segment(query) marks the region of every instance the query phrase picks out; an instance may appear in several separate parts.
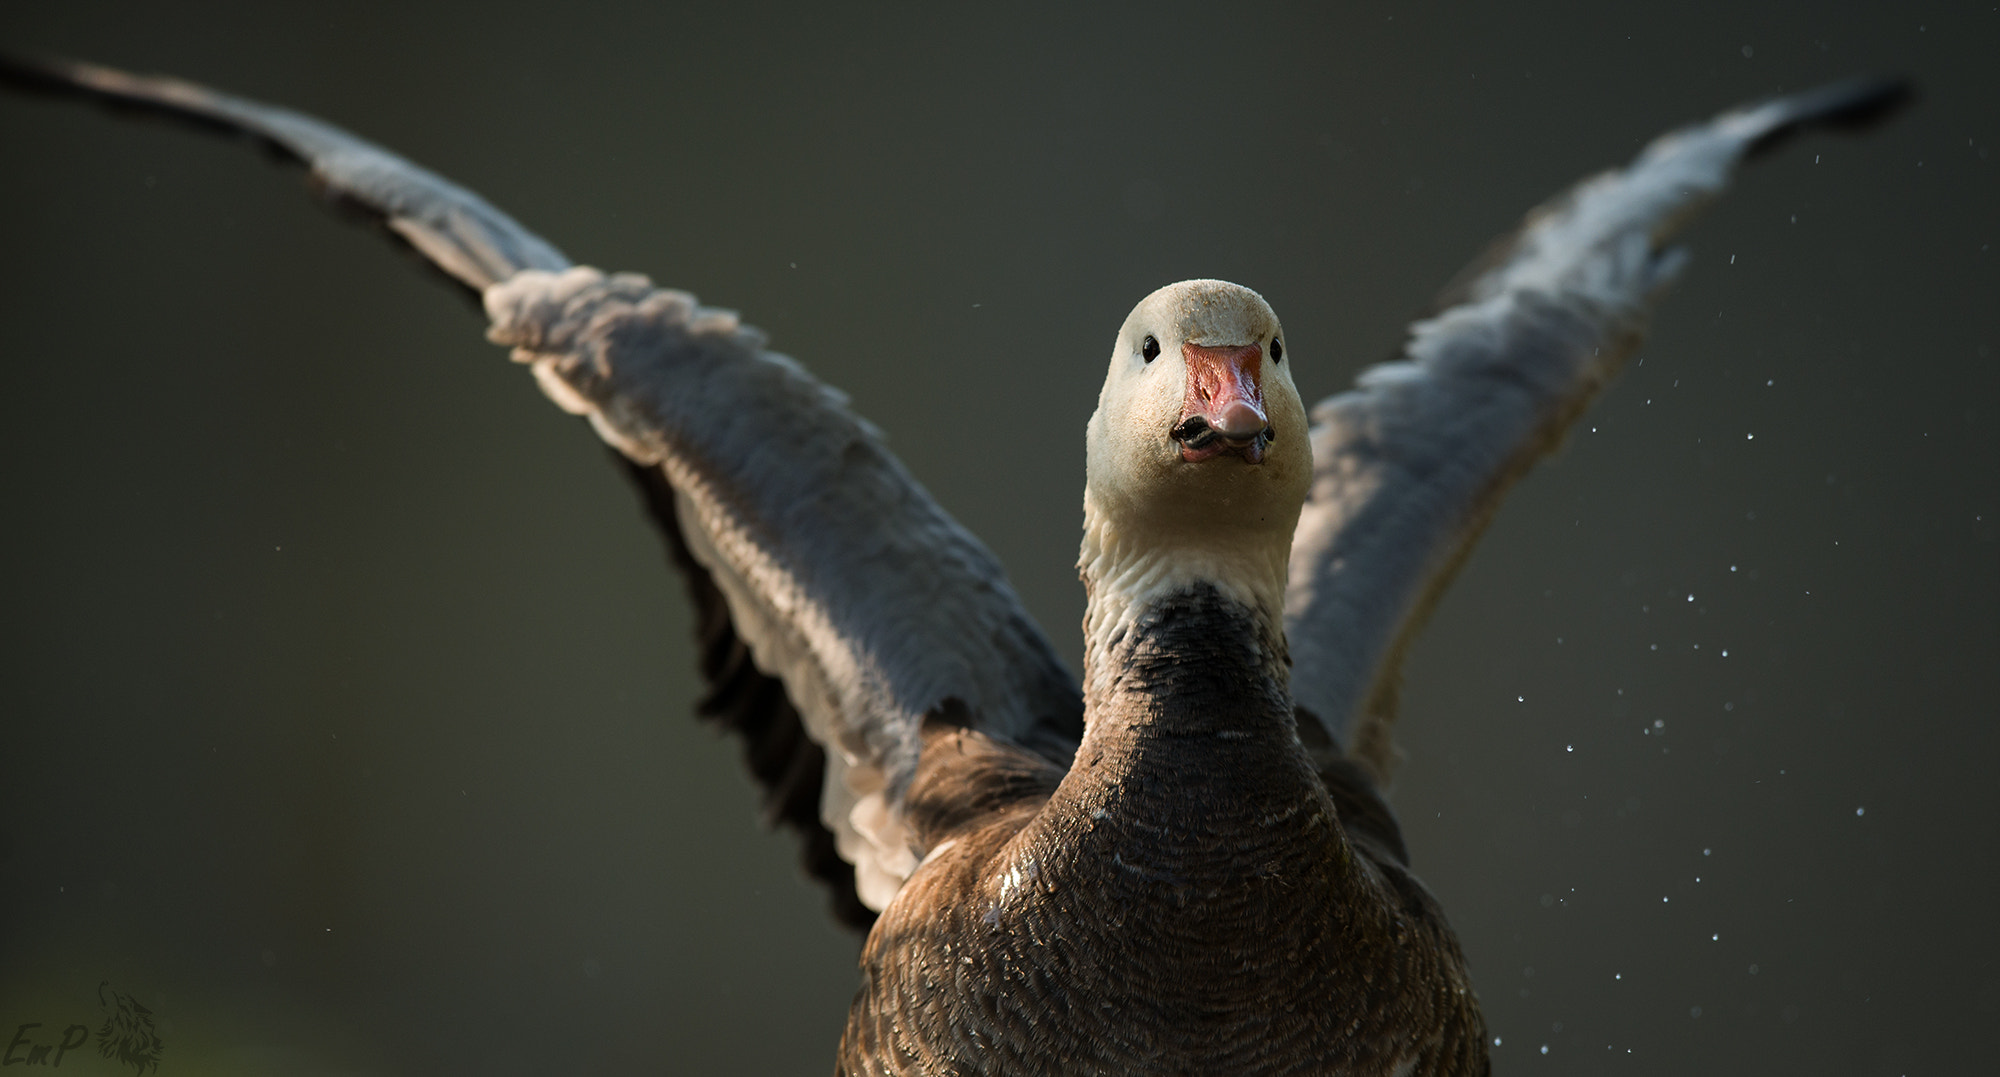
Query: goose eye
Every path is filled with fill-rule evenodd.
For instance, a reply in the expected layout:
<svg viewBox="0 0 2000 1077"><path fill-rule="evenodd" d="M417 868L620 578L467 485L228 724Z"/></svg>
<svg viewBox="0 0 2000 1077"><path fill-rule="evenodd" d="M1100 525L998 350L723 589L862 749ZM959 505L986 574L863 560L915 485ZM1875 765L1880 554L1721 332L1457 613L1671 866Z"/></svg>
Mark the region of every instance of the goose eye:
<svg viewBox="0 0 2000 1077"><path fill-rule="evenodd" d="M1283 356L1283 347L1280 339L1274 337L1271 343L1270 352L1274 363L1282 362Z"/></svg>
<svg viewBox="0 0 2000 1077"><path fill-rule="evenodd" d="M1160 346L1155 337L1149 335L1144 338L1142 349L1142 355L1145 362L1149 363L1155 360L1160 354Z"/></svg>

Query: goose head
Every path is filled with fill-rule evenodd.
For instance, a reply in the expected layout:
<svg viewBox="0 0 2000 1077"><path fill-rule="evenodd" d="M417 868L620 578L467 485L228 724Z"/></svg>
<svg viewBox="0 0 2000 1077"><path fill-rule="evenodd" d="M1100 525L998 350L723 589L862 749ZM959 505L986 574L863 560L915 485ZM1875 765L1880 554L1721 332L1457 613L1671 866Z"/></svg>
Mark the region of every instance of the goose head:
<svg viewBox="0 0 2000 1077"><path fill-rule="evenodd" d="M1292 535L1312 478L1306 411L1291 376L1292 358L1276 315L1257 292L1228 282L1194 279L1160 288L1136 305L1118 334L1096 410L1087 427L1086 529L1080 568L1092 594L1087 635L1113 631L1132 609L1153 596L1200 581L1209 583L1273 620L1280 619L1285 568Z"/></svg>

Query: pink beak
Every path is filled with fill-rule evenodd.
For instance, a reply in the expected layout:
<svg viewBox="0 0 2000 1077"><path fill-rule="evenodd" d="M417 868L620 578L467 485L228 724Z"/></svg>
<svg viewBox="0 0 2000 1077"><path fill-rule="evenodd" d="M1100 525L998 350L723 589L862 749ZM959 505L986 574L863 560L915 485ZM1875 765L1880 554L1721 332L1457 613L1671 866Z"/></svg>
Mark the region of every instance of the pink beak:
<svg viewBox="0 0 2000 1077"><path fill-rule="evenodd" d="M1262 348L1257 344L1214 348L1183 342L1182 353L1186 367L1186 393L1180 419L1172 435L1181 442L1182 459L1193 462L1225 453L1240 455L1253 464L1261 461L1263 449L1272 436L1260 387Z"/></svg>

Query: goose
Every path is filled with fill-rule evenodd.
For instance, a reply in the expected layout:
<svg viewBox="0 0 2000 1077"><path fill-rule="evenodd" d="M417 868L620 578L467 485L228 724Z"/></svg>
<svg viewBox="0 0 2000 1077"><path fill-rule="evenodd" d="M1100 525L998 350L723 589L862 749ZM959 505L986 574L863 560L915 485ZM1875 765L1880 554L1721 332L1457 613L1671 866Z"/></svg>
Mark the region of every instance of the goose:
<svg viewBox="0 0 2000 1077"><path fill-rule="evenodd" d="M491 338L617 451L657 520L702 616L708 712L744 733L778 814L804 832L808 868L828 882L841 918L867 928L859 988L837 1056L840 1073L1483 1073L1489 1064L1474 986L1444 913L1414 874L1383 790L1396 762L1392 731L1401 654L1511 483L1547 452L1638 344L1649 309L1685 263L1674 234L1723 189L1737 163L1806 125L1852 125L1881 116L1904 95L1898 82L1850 82L1757 104L1656 139L1630 167L1589 178L1535 211L1412 327L1403 354L1308 411L1290 377L1301 355L1253 290L1208 279L1169 285L1142 300L1119 330L1086 441L1085 531L1079 565L1089 598L1080 684L1021 607L994 558L936 505L842 398L735 316L641 277L581 267L473 193L317 119L184 83L81 64L8 62L11 80L178 115L254 137L308 165L324 194L361 207L484 303Z"/></svg>

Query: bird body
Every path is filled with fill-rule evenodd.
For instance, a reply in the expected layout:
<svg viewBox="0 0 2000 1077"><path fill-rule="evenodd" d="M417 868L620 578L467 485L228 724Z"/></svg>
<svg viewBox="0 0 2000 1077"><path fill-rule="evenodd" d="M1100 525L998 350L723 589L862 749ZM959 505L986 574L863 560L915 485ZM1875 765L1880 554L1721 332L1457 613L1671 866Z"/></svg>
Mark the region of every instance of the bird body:
<svg viewBox="0 0 2000 1077"><path fill-rule="evenodd" d="M1011 777L979 811L922 831L934 850L884 913L863 951L863 979L842 1045L841 1073L1298 1074L1480 1073L1485 1059L1479 1014L1458 946L1436 902L1400 863L1348 838L1333 798L1299 739L1281 673L1281 644L1249 610L1204 584L1160 596L1105 657L1123 670L1089 713L1089 729L1068 773L1035 766L974 731L934 728L909 801L920 819L934 799L963 806L966 770L1001 770Z"/></svg>
<svg viewBox="0 0 2000 1077"><path fill-rule="evenodd" d="M1487 1071L1484 1031L1464 958L1440 907L1415 877L1382 790L1395 755L1389 737L1402 651L1511 483L1550 448L1639 340L1647 311L1684 262L1671 234L1725 186L1736 163L1805 124L1849 124L1882 113L1903 94L1895 83L1848 83L1744 108L1654 142L1630 168L1591 178L1540 209L1447 292L1438 314L1415 325L1404 354L1308 412L1292 383L1289 341L1261 296L1225 281L1183 281L1147 296L1120 328L1088 436L1081 572L1088 596L1080 686L1020 605L995 558L928 496L846 401L736 317L639 276L584 268L474 194L320 120L180 82L83 65L0 60L7 81L149 109L255 137L309 165L323 193L358 205L484 301L493 341L508 346L557 405L588 420L636 479L699 610L708 714L742 734L774 816L802 830L809 868L828 883L844 920L870 929L838 1065L843 1074L1475 1074Z"/></svg>

